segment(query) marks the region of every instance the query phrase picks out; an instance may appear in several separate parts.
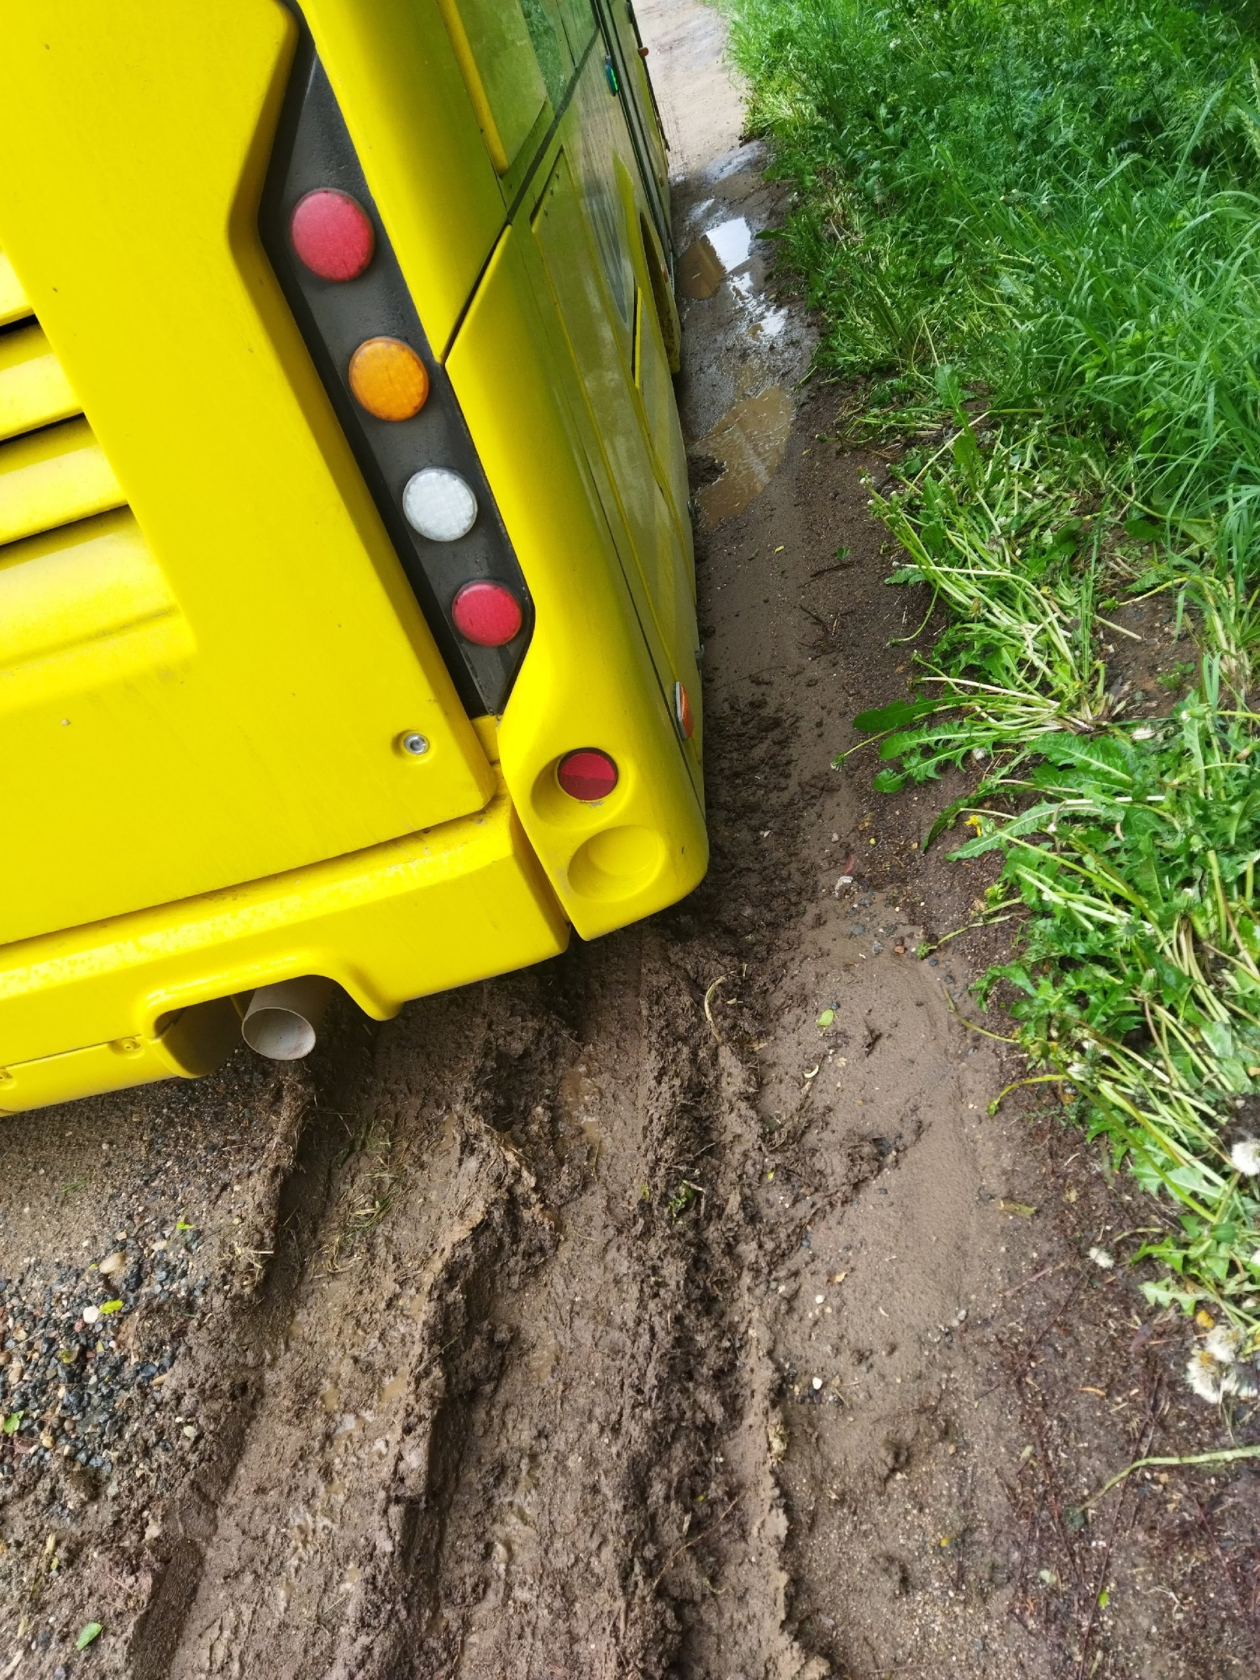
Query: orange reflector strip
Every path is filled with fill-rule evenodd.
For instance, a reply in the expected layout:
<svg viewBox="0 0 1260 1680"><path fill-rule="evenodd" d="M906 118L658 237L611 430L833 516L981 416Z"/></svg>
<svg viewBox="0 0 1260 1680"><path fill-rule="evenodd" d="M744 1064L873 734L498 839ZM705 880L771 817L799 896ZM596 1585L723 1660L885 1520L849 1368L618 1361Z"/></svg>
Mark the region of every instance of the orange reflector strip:
<svg viewBox="0 0 1260 1680"><path fill-rule="evenodd" d="M687 741L693 736L694 723L690 699L684 684L679 681L675 683L675 716L682 737Z"/></svg>
<svg viewBox="0 0 1260 1680"><path fill-rule="evenodd" d="M377 337L365 341L354 353L349 364L349 382L355 398L366 411L383 420L400 421L413 417L425 404L429 391L428 373L419 355L406 343L390 337Z"/></svg>

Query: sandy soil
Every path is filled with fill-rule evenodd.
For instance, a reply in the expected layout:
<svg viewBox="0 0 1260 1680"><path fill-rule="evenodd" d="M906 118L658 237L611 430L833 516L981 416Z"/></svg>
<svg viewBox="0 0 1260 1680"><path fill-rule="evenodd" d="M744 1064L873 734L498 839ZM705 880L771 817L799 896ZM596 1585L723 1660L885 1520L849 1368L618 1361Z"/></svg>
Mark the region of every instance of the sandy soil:
<svg viewBox="0 0 1260 1680"><path fill-rule="evenodd" d="M779 211L722 62L719 18L692 0L652 0L639 9L673 149L689 358L680 389L696 478L714 864L704 887L675 911L526 973L418 1004L380 1030L343 1005L310 1063L281 1073L241 1052L220 1075L7 1121L0 1134L0 1408L21 1421L0 1439L0 1677L547 1680L547 1676L791 1680L892 1675L1211 1680L1257 1673L1260 1480L1248 1467L1139 1475L1082 1514L1084 1497L1141 1452L1189 1454L1256 1436L1245 1415L1220 1419L1187 1397L1177 1374L1190 1342L1183 1326L1151 1318L1128 1272L1099 1270L1086 1251L1144 1222L1142 1209L1049 1103L988 1105L1020 1068L1004 1044L973 1029L968 984L998 952L992 931L915 951L966 922L985 877L918 844L950 788L880 798L861 755L834 771L853 713L902 691L919 601L882 585L889 563L863 480L886 466L832 442L840 394L808 385L810 324L767 274L759 232Z"/></svg>

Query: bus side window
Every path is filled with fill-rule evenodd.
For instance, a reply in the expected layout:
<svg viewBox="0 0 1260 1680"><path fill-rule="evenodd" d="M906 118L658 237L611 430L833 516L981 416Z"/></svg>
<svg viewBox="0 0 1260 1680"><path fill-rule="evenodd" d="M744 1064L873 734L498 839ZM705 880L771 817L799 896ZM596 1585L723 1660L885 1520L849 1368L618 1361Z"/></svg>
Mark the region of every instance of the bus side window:
<svg viewBox="0 0 1260 1680"><path fill-rule="evenodd" d="M567 37L574 62L578 64L596 29L596 20L591 0L550 0L551 8L559 13Z"/></svg>
<svg viewBox="0 0 1260 1680"><path fill-rule="evenodd" d="M507 173L533 128L547 100L548 92L521 0L437 0L496 170L502 175ZM541 11L540 0L526 0L526 4Z"/></svg>
<svg viewBox="0 0 1260 1680"><path fill-rule="evenodd" d="M559 110L572 73L572 60L557 0L522 0L523 14L553 110Z"/></svg>
<svg viewBox="0 0 1260 1680"><path fill-rule="evenodd" d="M676 675L692 649L689 569L682 533L665 502L654 467L649 443L631 389L632 371L621 344L630 339L611 304L591 242L593 230L566 155L562 151L531 218L534 237L593 423L594 449L603 456L630 543L666 663L661 679ZM610 523L618 516L607 506Z"/></svg>
<svg viewBox="0 0 1260 1680"><path fill-rule="evenodd" d="M619 100L610 96L601 60L589 60L578 82L573 103L578 122L570 131L568 144L580 186L580 194L599 249L605 279L624 328L622 343L629 363L633 325L634 276L627 245L623 208L619 200L615 163L624 147L625 128Z"/></svg>

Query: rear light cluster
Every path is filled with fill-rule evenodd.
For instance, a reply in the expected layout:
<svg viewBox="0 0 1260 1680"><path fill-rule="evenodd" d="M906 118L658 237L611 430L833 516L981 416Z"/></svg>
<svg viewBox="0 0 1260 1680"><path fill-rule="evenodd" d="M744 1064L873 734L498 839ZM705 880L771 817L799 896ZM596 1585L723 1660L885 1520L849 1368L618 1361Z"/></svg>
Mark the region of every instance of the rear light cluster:
<svg viewBox="0 0 1260 1680"><path fill-rule="evenodd" d="M443 366L432 354L323 70L307 44L291 87L263 204L261 226L265 245L466 708L472 713L501 712L528 642L532 613L528 591Z"/></svg>

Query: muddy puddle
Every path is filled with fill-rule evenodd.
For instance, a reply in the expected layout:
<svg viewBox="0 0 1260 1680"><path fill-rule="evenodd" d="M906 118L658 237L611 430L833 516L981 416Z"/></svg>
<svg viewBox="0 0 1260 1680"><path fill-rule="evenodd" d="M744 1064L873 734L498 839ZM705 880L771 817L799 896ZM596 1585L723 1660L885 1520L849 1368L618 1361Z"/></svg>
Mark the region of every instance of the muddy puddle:
<svg viewBox="0 0 1260 1680"><path fill-rule="evenodd" d="M696 488L695 501L699 521L708 530L743 512L765 489L782 462L797 411L800 383L808 370L814 339L808 324L777 297L769 266L770 243L758 237L772 227L777 210L776 198L761 176L765 156L759 143L737 143L732 150L707 161L680 184L675 209L681 238L677 270L685 335L697 349L685 366L680 396Z"/></svg>
<svg viewBox="0 0 1260 1680"><path fill-rule="evenodd" d="M696 498L707 526L711 528L744 510L765 488L782 461L796 413L790 393L777 384L757 395L737 402L710 433L695 443L695 455L720 464L720 477L699 489Z"/></svg>

